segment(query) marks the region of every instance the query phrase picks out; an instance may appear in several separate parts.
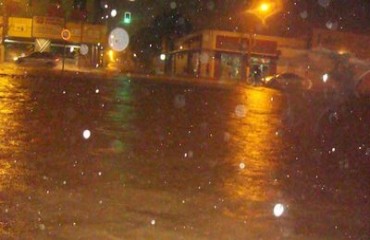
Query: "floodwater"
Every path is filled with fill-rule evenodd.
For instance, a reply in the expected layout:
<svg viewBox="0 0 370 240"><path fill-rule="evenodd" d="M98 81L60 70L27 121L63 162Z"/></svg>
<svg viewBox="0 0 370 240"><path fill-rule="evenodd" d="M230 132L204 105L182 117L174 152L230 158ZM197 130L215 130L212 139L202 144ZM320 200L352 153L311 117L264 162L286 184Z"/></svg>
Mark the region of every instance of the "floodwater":
<svg viewBox="0 0 370 240"><path fill-rule="evenodd" d="M346 107L336 97L322 93L284 93L263 87L194 85L119 77L112 79L102 79L76 75L23 77L0 76L0 239L252 239L370 239L369 174L370 147L369 110L366 99Z"/></svg>

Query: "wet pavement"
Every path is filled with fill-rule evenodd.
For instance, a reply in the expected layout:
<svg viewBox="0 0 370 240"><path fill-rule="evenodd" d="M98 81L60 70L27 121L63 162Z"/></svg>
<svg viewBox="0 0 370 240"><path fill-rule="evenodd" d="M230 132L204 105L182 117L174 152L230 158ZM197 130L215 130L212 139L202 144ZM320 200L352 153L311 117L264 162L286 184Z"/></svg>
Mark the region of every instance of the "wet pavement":
<svg viewBox="0 0 370 240"><path fill-rule="evenodd" d="M218 85L208 85L116 77L112 79L74 75L51 75L34 77L13 77L5 75L0 77L0 239L318 239L370 239L369 175L370 157L369 105L367 99L353 100L348 104L339 97L324 93L293 92L285 93L261 87Z"/></svg>

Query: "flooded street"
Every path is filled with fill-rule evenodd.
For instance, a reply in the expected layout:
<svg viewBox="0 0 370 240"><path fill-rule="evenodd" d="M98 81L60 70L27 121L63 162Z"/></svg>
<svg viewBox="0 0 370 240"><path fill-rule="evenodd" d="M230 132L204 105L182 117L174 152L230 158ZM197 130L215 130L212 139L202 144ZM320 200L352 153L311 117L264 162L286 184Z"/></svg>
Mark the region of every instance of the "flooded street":
<svg viewBox="0 0 370 240"><path fill-rule="evenodd" d="M370 172L370 149L369 104L350 103L351 111L330 95L322 93L285 93L262 87L196 85L119 77L112 79L104 79L69 75L62 77L0 77L0 239L232 239L370 239Z"/></svg>

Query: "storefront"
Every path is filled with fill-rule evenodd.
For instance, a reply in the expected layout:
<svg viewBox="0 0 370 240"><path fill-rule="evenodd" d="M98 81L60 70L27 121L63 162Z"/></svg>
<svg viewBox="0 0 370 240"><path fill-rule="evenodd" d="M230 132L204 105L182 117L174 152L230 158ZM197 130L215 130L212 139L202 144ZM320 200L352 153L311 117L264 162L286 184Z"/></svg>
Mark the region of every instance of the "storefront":
<svg viewBox="0 0 370 240"><path fill-rule="evenodd" d="M239 81L245 81L256 71L262 76L276 73L276 62L279 56L277 49L277 42L272 40L266 40L261 36L222 31L207 30L194 34L190 35L178 40L175 44L175 50L167 53L167 73L178 75L207 78L216 80Z"/></svg>
<svg viewBox="0 0 370 240"><path fill-rule="evenodd" d="M12 61L14 57L22 55L27 55L35 51L44 52L52 52L67 59L69 61L73 61L77 64L85 66L100 66L103 62L104 45L107 41L107 27L104 25L85 24L74 22L65 22L63 18L36 16L32 18L22 18L8 17L7 27L4 33L3 44L3 60L8 61ZM81 46L86 50L80 51Z"/></svg>

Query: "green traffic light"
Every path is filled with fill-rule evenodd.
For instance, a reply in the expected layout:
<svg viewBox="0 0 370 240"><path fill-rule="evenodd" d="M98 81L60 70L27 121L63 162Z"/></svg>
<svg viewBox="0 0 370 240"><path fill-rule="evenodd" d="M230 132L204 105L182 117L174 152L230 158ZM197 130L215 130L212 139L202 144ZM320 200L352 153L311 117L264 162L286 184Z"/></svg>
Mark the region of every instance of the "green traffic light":
<svg viewBox="0 0 370 240"><path fill-rule="evenodd" d="M126 12L125 11L124 16L123 22L126 24L130 24L131 22L131 12Z"/></svg>

